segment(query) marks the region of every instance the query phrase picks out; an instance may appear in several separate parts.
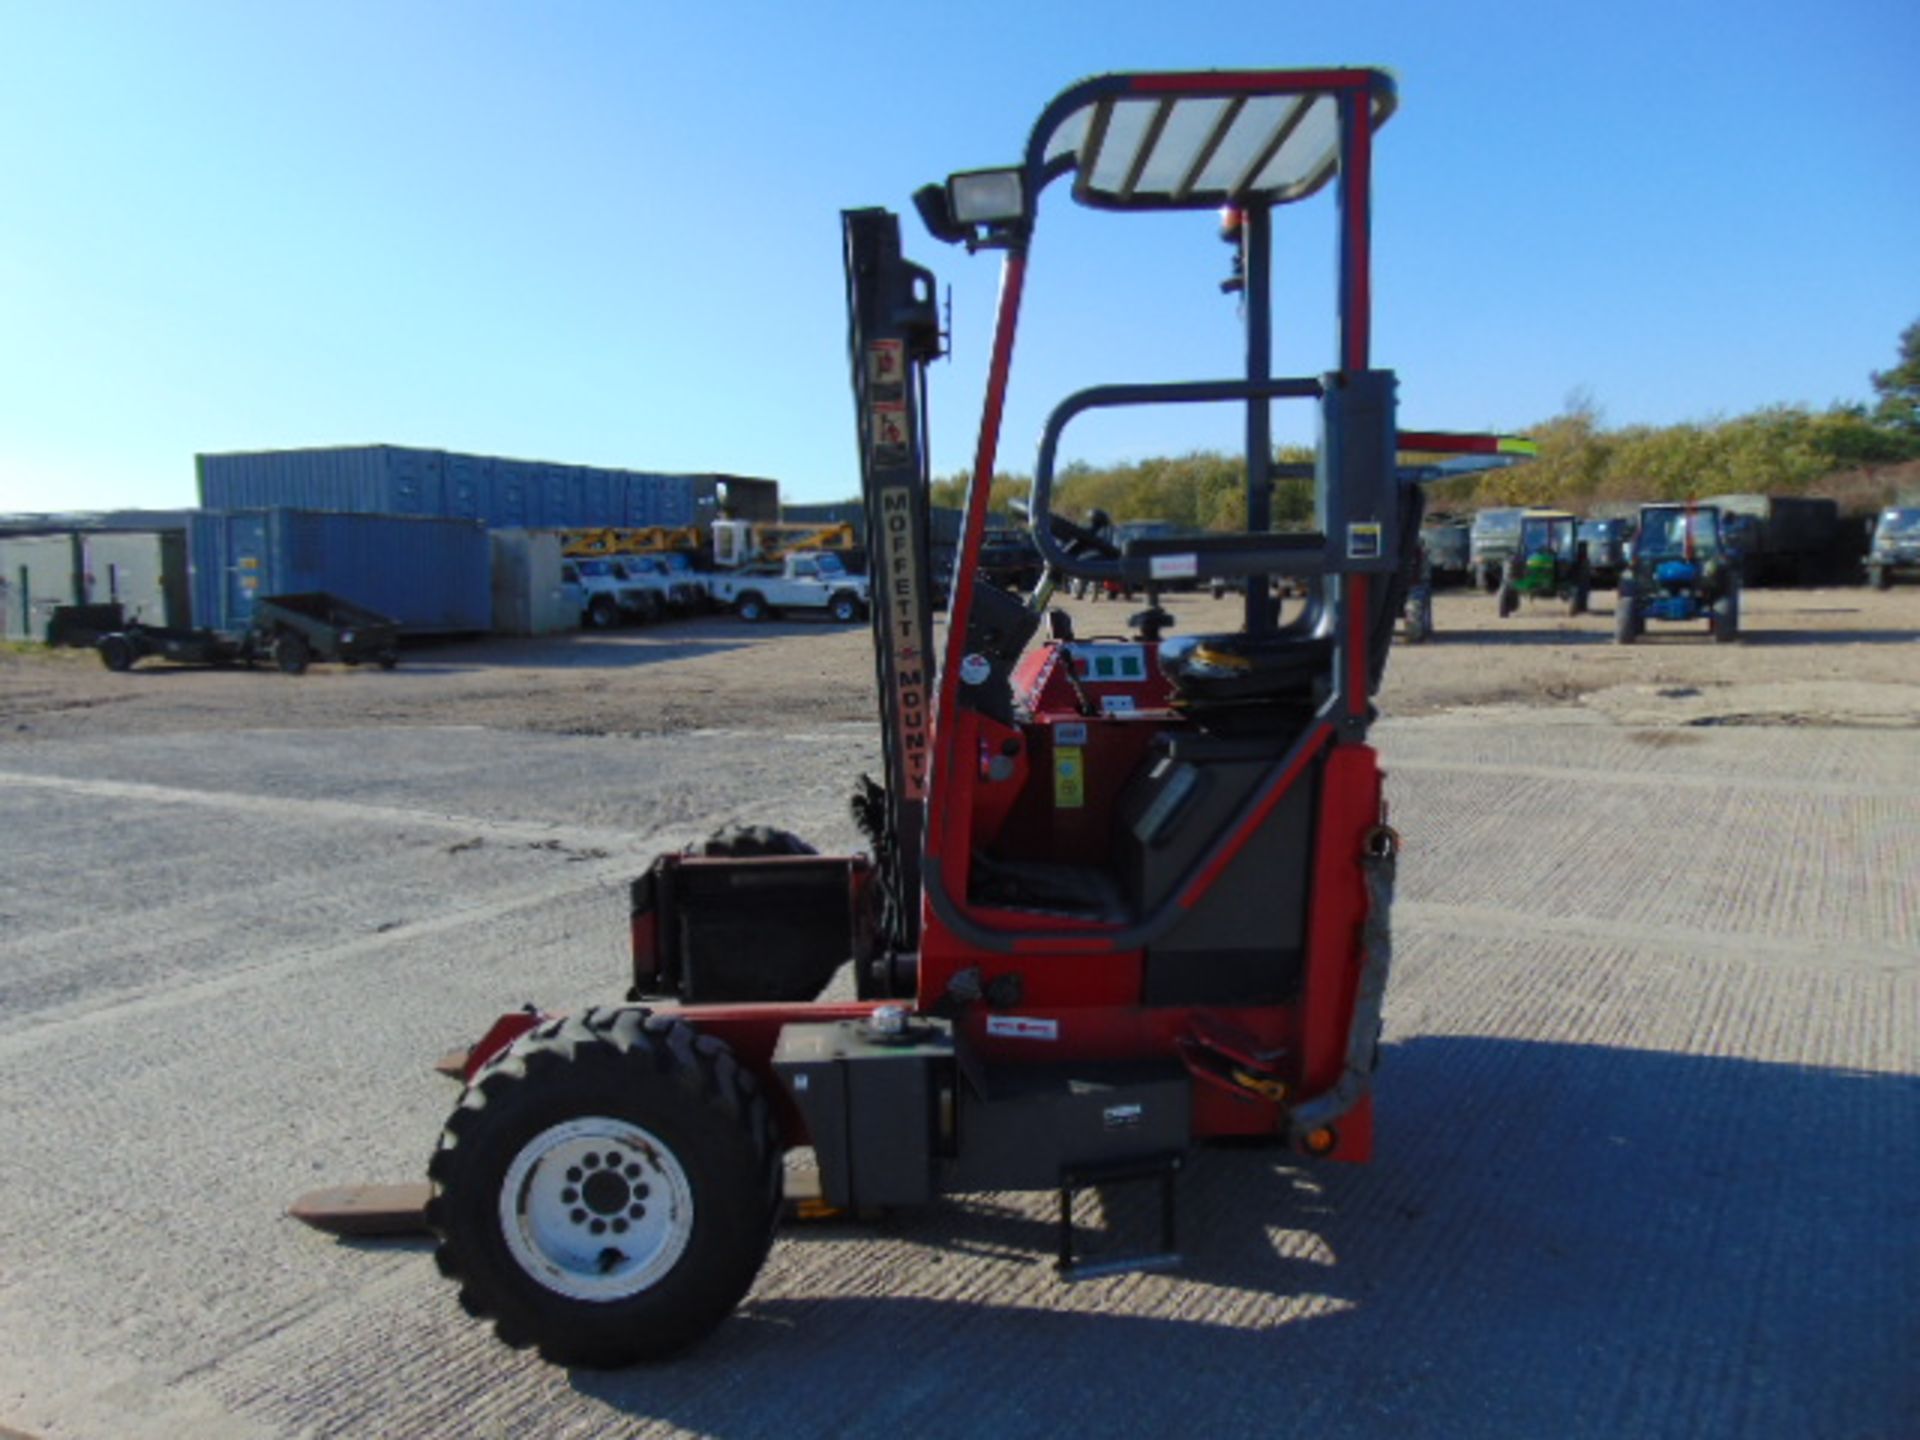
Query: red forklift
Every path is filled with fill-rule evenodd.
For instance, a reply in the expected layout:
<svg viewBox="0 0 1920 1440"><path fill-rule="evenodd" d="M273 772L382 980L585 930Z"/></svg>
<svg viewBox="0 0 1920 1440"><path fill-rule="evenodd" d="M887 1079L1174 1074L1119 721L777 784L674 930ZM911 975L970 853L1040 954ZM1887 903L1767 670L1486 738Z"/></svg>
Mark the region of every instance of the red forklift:
<svg viewBox="0 0 1920 1440"><path fill-rule="evenodd" d="M1060 1272L1177 1263L1176 1175L1199 1142L1260 1139L1332 1161L1368 1159L1396 844L1368 731L1394 625L1417 565L1423 474L1395 463L1402 450L1502 464L1500 438L1398 431L1394 377L1369 356L1369 194L1374 132L1395 110L1394 82L1378 69L1112 74L1074 85L1044 109L1019 164L956 174L913 197L936 240L1002 255L997 329L944 636L935 630L928 559L926 367L943 349L933 274L904 258L897 216L876 208L843 214L852 373L867 511L885 776L853 797L870 853L818 856L765 831L752 843L659 858L633 885L630 1003L564 1016L509 1014L468 1054L465 1091L432 1156L426 1219L467 1310L558 1363L614 1367L679 1351L720 1324L750 1288L781 1221L786 1152L811 1146L824 1205L856 1214L989 1190L1058 1191ZM1097 211L1223 211L1246 333L1240 374L1225 380L1100 385L1065 398L1040 436L1029 519L1046 571L1027 598L981 581L979 563L1022 296L1042 195L1057 184ZM1054 512L1055 455L1072 420L1113 406L1225 404L1244 410L1248 532L1112 539ZM1272 374L1270 249L1274 212L1332 185L1338 206L1338 351L1324 374ZM1318 409L1317 529L1272 532L1270 407L1283 400ZM1094 1262L1073 1214L1078 1190L1145 1183L1156 1232L1132 1254ZM1079 639L1049 596L1070 579L1145 592L1126 638ZM1175 634L1157 592L1172 581L1225 582L1245 595L1243 624L1231 633ZM818 999L851 962L856 1000ZM1308 591L1290 617L1272 599L1280 580Z"/></svg>

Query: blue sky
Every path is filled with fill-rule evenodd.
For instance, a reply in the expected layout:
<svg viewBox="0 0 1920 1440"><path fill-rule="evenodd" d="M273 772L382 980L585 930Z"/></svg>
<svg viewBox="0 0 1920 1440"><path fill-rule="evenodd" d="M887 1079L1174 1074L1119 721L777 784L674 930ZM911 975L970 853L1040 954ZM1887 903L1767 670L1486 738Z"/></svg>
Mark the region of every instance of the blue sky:
<svg viewBox="0 0 1920 1440"><path fill-rule="evenodd" d="M1578 5L1509 0L1474 3L967 4L323 3L0 1L0 510L192 504L194 452L384 442L661 471L725 471L778 477L789 499L839 498L857 490L839 254L839 209L880 203L909 214L911 189L954 170L1014 161L1043 103L1078 77L1112 69L1380 64L1398 73L1401 105L1376 146L1375 363L1398 370L1406 426L1519 428L1588 395L1611 424L1702 419L1772 404L1862 399L1920 306L1920 8L1912 0ZM1043 204L1001 467L1028 471L1044 412L1067 391L1099 381L1215 377L1238 366L1238 320L1215 287L1227 260L1208 216L1115 217L1076 210L1059 187ZM909 250L953 286L955 355L934 378L935 469L971 461L998 261L936 245L908 220ZM1280 367L1310 373L1331 366L1332 207L1320 199L1279 217ZM1238 442L1234 416L1159 412L1077 426L1072 444L1094 462Z"/></svg>

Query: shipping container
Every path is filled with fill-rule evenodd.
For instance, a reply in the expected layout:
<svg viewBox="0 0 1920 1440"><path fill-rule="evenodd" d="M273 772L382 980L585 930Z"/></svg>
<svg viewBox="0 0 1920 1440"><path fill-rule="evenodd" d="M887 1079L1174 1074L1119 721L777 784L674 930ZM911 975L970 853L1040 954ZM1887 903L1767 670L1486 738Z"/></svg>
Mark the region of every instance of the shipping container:
<svg viewBox="0 0 1920 1440"><path fill-rule="evenodd" d="M226 512L204 511L193 517L187 536L193 625L228 632L246 629L259 596L324 591L392 618L409 634L478 633L491 629L491 555L485 527L469 520L270 508Z"/></svg>
<svg viewBox="0 0 1920 1440"><path fill-rule="evenodd" d="M778 519L778 485L772 480L722 475L670 475L519 460L396 446L371 446L199 455L196 464L201 502L207 509L233 511L280 507L350 513L375 513L469 519L491 528L580 528L693 525L713 518L723 503L743 519Z"/></svg>
<svg viewBox="0 0 1920 1440"><path fill-rule="evenodd" d="M125 619L153 626L187 626L191 614L188 565L184 528L164 531L93 531L80 533L85 604L118 604Z"/></svg>
<svg viewBox="0 0 1920 1440"><path fill-rule="evenodd" d="M579 629L582 617L582 600L561 583L562 556L559 538L555 532L520 529L498 529L491 532L493 624L496 633L520 636L544 635Z"/></svg>
<svg viewBox="0 0 1920 1440"><path fill-rule="evenodd" d="M690 477L695 485L696 523L713 519L723 511L732 518L760 522L778 522L781 518L782 508L780 503L778 482L769 479L723 474L703 474Z"/></svg>
<svg viewBox="0 0 1920 1440"><path fill-rule="evenodd" d="M1724 516L1735 517L1730 529L1733 546L1740 552L1743 581L1755 584L1810 584L1833 579L1841 564L1838 502L1828 498L1800 496L1770 496L1759 494L1729 494L1705 497L1701 502L1718 506Z"/></svg>
<svg viewBox="0 0 1920 1440"><path fill-rule="evenodd" d="M54 608L84 603L84 586L80 543L77 535L66 533L0 539L0 613L4 618L4 639L45 643Z"/></svg>
<svg viewBox="0 0 1920 1440"><path fill-rule="evenodd" d="M853 527L857 542L864 546L865 542L866 514L864 504L859 501L844 501L832 503L789 504L781 507L780 519L783 523L820 525L847 524Z"/></svg>

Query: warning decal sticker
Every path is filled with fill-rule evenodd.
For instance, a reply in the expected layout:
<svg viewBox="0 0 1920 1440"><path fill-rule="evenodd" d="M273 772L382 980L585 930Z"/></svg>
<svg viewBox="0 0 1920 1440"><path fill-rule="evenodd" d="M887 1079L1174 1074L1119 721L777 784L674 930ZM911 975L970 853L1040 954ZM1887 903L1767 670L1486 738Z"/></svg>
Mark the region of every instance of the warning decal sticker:
<svg viewBox="0 0 1920 1440"><path fill-rule="evenodd" d="M904 340L895 338L874 340L869 348L869 381L875 388L900 386L904 379Z"/></svg>
<svg viewBox="0 0 1920 1440"><path fill-rule="evenodd" d="M871 408L870 446L873 463L877 466L905 465L910 457L907 416L905 401L875 401Z"/></svg>

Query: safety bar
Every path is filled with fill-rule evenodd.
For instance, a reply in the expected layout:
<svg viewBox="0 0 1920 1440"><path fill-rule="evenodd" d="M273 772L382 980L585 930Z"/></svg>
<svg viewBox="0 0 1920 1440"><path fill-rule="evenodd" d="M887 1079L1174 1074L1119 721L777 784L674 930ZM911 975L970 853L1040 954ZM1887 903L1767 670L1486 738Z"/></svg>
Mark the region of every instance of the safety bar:
<svg viewBox="0 0 1920 1440"><path fill-rule="evenodd" d="M1193 568L1179 573L1203 579L1227 578L1265 572L1316 573L1324 568L1325 538L1319 535L1250 533L1130 541L1119 558L1070 556L1055 537L1049 524L1054 470L1059 440L1067 424L1086 410L1140 405L1266 401L1279 398L1321 399L1325 389L1318 378L1289 377L1252 382L1245 380L1092 386L1067 397L1051 413L1043 430L1028 518L1033 539L1047 565L1066 575L1140 583L1167 575L1169 556L1192 557Z"/></svg>

